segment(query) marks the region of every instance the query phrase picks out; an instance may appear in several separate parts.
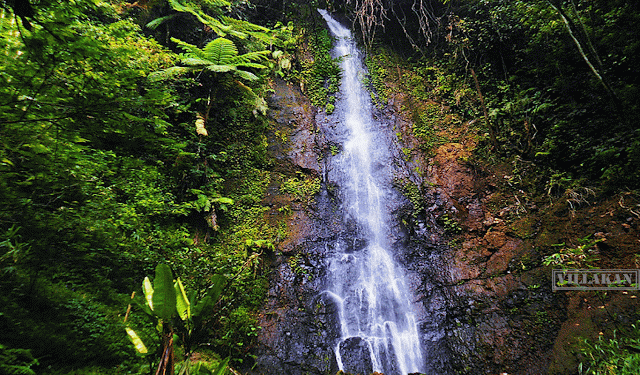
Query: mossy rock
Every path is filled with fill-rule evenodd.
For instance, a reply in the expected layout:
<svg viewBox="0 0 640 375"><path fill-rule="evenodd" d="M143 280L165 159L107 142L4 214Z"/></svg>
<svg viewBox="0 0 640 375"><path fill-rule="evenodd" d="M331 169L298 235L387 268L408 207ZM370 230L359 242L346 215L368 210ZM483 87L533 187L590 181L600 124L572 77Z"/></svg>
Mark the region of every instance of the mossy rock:
<svg viewBox="0 0 640 375"><path fill-rule="evenodd" d="M532 238L535 232L535 229L537 222L536 218L528 216L515 221L509 226L510 234L512 234L519 238L523 239L527 239Z"/></svg>
<svg viewBox="0 0 640 375"><path fill-rule="evenodd" d="M561 242L561 238L559 233L552 228L546 227L536 238L536 245L541 248L551 247L552 245L557 244Z"/></svg>

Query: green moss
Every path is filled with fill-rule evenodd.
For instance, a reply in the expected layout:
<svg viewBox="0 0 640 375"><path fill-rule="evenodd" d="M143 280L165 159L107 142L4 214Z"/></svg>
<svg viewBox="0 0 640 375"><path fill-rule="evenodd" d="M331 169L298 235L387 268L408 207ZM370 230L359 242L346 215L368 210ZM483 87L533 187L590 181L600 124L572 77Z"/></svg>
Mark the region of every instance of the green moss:
<svg viewBox="0 0 640 375"><path fill-rule="evenodd" d="M546 226L536 238L536 244L540 247L549 247L556 243L560 240L560 236L553 228Z"/></svg>
<svg viewBox="0 0 640 375"><path fill-rule="evenodd" d="M308 96L313 105L320 107L326 107L327 113L332 113L335 108L333 103L336 99L332 94L338 91L339 87L341 70L338 63L338 59L331 58L330 54L333 40L326 29L319 27L308 36L309 40L309 50L313 55L313 60L303 62L303 69L301 73L301 78L306 88Z"/></svg>
<svg viewBox="0 0 640 375"><path fill-rule="evenodd" d="M335 105L331 103L328 103L325 108L327 114L331 114L333 113L335 109Z"/></svg>
<svg viewBox="0 0 640 375"><path fill-rule="evenodd" d="M399 180L395 182L397 186L399 186L404 195L409 199L413 206L413 217L417 216L420 212L424 210L425 206L425 201L421 191L420 187L414 183L408 180Z"/></svg>
<svg viewBox="0 0 640 375"><path fill-rule="evenodd" d="M302 253L298 253L288 259L287 261L290 267L295 274L301 276L305 276L310 280L314 277L310 273L308 269L304 266L305 262L304 257Z"/></svg>
<svg viewBox="0 0 640 375"><path fill-rule="evenodd" d="M373 86L371 91L372 101L381 109L388 101L389 90L385 82L388 78L387 67L390 65L389 56L384 49L377 49L366 55L365 63L371 79L365 79L365 86L369 87Z"/></svg>
<svg viewBox="0 0 640 375"><path fill-rule="evenodd" d="M420 148L423 152L430 153L435 147L444 142L444 138L437 134L437 130L445 121L445 117L442 113L440 104L430 102L422 106L414 111L414 121L412 125L412 130L415 137L421 141Z"/></svg>
<svg viewBox="0 0 640 375"><path fill-rule="evenodd" d="M411 159L412 151L412 149L404 147L401 150L404 156L404 159L408 161Z"/></svg>
<svg viewBox="0 0 640 375"><path fill-rule="evenodd" d="M289 195L296 200L303 200L308 201L321 190L321 181L319 177L304 174L299 171L295 176L285 179L280 186L280 191Z"/></svg>
<svg viewBox="0 0 640 375"><path fill-rule="evenodd" d="M332 144L330 147L330 151L332 156L334 156L338 154L340 150L338 145Z"/></svg>
<svg viewBox="0 0 640 375"><path fill-rule="evenodd" d="M536 218L527 216L518 220L513 223L509 227L513 234L522 239L528 239L533 237L535 229Z"/></svg>
<svg viewBox="0 0 640 375"><path fill-rule="evenodd" d="M462 232L462 228L456 219L450 215L445 213L445 214L439 217L437 221L441 225L442 225L445 230L446 231L453 234L457 234L461 232Z"/></svg>

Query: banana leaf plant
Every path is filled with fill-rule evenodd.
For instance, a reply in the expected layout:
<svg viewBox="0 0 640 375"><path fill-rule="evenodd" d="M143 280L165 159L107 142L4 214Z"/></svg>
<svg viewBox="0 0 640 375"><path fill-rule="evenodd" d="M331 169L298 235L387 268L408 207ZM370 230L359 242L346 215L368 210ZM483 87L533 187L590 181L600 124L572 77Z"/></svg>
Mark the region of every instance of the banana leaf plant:
<svg viewBox="0 0 640 375"><path fill-rule="evenodd" d="M148 314L157 319L157 329L161 337L160 361L155 375L173 375L175 371L174 344L177 337L182 344L186 360L182 365L179 375L196 374L210 374L219 375L224 373L229 359L222 361L216 370L212 372L201 365L192 366L190 362L191 353L201 337L204 319L213 315L214 307L218 301L227 282L226 278L221 275L215 275L212 279L212 283L205 296L198 300L196 291L188 293L179 278L174 280L170 267L165 264L159 264L156 268L153 282L146 276L142 284L144 297L143 301L138 301L141 308ZM148 349L137 333L129 327L125 327L127 334L139 354L148 355Z"/></svg>

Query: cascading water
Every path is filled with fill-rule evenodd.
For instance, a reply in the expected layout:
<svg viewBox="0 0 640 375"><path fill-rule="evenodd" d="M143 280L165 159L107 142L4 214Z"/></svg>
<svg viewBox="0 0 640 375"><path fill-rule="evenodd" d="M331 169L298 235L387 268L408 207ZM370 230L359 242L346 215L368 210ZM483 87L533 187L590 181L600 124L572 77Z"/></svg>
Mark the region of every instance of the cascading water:
<svg viewBox="0 0 640 375"><path fill-rule="evenodd" d="M323 293L336 304L340 337L335 341L335 354L338 367L343 371L357 373L381 372L388 375L416 373L424 371L424 364L411 294L404 282L404 275L389 251L388 228L389 212L388 203L397 197L391 185L392 177L386 168L392 161L386 136L379 134L379 124L373 119L370 95L361 82L364 69L358 49L350 31L334 19L327 11L319 10L337 40L334 49L335 57L340 57L342 70L341 97L336 103L336 113L332 116L339 119L339 126L343 126L345 134L341 152L333 162L334 173L340 174L343 211L343 221L355 228L360 245L344 246L344 241L336 241L329 260L327 288Z"/></svg>

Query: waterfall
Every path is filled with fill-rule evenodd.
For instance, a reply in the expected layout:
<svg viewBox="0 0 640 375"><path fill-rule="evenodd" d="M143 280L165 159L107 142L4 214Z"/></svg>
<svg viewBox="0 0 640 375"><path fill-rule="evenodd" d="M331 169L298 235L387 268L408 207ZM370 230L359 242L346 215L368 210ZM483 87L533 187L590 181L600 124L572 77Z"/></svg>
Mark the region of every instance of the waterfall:
<svg viewBox="0 0 640 375"><path fill-rule="evenodd" d="M384 129L374 120L370 95L361 82L365 70L360 53L349 29L341 25L326 10L319 10L336 39L333 54L340 59L342 77L340 93L335 112L331 117L337 119L337 125L344 134L341 152L332 159L332 166L341 177L342 220L355 229L356 238L336 241L329 262L326 296L335 302L337 309L338 338L335 343L336 362L342 371L363 374L378 372L388 375L403 375L424 371L425 366L420 344L415 312L412 305L413 297L404 280L404 273L394 259L389 241L389 203L398 196L392 186L392 176L387 166L391 163L389 129ZM345 247L344 242L351 241L352 245Z"/></svg>

